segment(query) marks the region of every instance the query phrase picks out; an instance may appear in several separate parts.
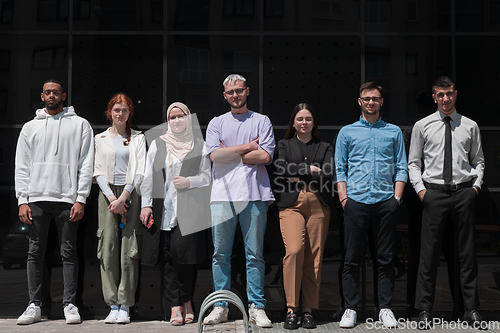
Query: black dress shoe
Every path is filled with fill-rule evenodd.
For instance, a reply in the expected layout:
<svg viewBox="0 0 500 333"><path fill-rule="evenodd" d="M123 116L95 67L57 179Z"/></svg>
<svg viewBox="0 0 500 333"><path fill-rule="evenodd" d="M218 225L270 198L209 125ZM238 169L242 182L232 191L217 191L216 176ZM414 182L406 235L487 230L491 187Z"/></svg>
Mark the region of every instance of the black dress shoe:
<svg viewBox="0 0 500 333"><path fill-rule="evenodd" d="M427 330L433 327L432 318L431 314L429 312L425 311L421 311L419 315L417 328L421 330Z"/></svg>
<svg viewBox="0 0 500 333"><path fill-rule="evenodd" d="M487 326L486 322L483 321L482 317L477 310L467 310L464 315L463 317L463 321L467 322L473 329L487 330Z"/></svg>
<svg viewBox="0 0 500 333"><path fill-rule="evenodd" d="M307 312L304 312L302 316L302 320L301 323L303 328L310 329L314 329L316 328L316 324L314 318L311 313Z"/></svg>
<svg viewBox="0 0 500 333"><path fill-rule="evenodd" d="M298 317L296 312L295 311L291 311L287 313L284 323L284 329L293 330L298 328L299 327L298 322Z"/></svg>

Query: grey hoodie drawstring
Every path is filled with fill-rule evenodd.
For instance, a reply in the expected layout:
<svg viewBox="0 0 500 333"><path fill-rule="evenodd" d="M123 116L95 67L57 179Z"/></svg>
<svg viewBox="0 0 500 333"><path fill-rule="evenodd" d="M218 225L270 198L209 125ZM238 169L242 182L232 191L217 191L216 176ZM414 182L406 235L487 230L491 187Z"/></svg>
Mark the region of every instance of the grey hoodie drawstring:
<svg viewBox="0 0 500 333"><path fill-rule="evenodd" d="M47 127L48 121L48 117L46 117L45 120L45 128L44 133L43 150L43 159L44 163L46 161L45 158L45 153L46 139Z"/></svg>
<svg viewBox="0 0 500 333"><path fill-rule="evenodd" d="M56 145L55 154L53 155L57 155L58 151L59 136L60 132L61 125L62 119L64 117L59 117L58 120L59 121L58 126L57 134L56 139Z"/></svg>
<svg viewBox="0 0 500 333"><path fill-rule="evenodd" d="M57 121L58 119L58 126L56 138L56 145L54 155L57 155L58 151L58 147L60 131L62 119L64 117L58 116ZM45 163L45 153L46 141L47 133L48 121L49 117L46 117L45 120L45 129L44 133L43 150L43 160Z"/></svg>

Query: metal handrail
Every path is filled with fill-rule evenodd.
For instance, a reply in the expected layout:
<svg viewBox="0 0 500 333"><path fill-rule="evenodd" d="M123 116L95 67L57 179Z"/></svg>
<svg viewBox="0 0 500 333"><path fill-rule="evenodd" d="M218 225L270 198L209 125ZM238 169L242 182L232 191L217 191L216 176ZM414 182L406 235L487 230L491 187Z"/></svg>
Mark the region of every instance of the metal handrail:
<svg viewBox="0 0 500 333"><path fill-rule="evenodd" d="M202 333L203 326L202 322L203 316L206 310L210 308L215 303L223 301L231 303L239 309L243 315L243 319L244 323L245 333L249 333L248 318L246 309L243 303L239 297L234 293L230 291L226 290L219 290L212 293L206 297L201 306L199 314L198 323L198 332Z"/></svg>

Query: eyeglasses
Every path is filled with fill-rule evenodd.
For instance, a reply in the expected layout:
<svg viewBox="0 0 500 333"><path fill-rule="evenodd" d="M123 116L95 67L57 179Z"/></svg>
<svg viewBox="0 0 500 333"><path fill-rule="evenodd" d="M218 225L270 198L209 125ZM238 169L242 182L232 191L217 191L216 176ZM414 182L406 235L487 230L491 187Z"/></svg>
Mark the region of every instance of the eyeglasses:
<svg viewBox="0 0 500 333"><path fill-rule="evenodd" d="M130 111L126 109L121 110L119 109L113 109L112 111L117 114L121 113L125 115L128 114L129 114Z"/></svg>
<svg viewBox="0 0 500 333"><path fill-rule="evenodd" d="M51 93L55 95L56 96L62 95L60 94L62 93L58 90L46 90L42 93L45 94L43 95L50 96Z"/></svg>
<svg viewBox="0 0 500 333"><path fill-rule="evenodd" d="M224 93L229 96L234 96L232 95L236 92L237 95L240 95L248 88L244 87L246 88L241 88L233 90L225 91Z"/></svg>
<svg viewBox="0 0 500 333"><path fill-rule="evenodd" d="M183 119L187 116L186 115L183 115L179 116L174 116L168 117L168 120L173 121L176 119L182 120Z"/></svg>
<svg viewBox="0 0 500 333"><path fill-rule="evenodd" d="M371 99L374 103L378 103L383 99L380 97L360 97L361 100L365 103L369 103Z"/></svg>
<svg viewBox="0 0 500 333"><path fill-rule="evenodd" d="M444 98L445 94L448 99L449 99L453 97L454 95L454 91L449 91L445 93L440 93L436 94L436 98L440 100Z"/></svg>

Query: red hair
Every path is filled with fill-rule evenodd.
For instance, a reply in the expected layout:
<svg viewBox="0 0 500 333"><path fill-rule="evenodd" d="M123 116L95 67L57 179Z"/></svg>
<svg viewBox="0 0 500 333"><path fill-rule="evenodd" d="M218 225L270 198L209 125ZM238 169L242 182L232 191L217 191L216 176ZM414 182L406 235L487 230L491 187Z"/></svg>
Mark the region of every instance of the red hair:
<svg viewBox="0 0 500 333"><path fill-rule="evenodd" d="M132 119L134 115L135 106L130 97L125 94L120 92L113 95L108 104L107 109L105 113L108 120L112 122L112 110L115 104L126 104L129 109L129 116L126 123L126 141L124 141L124 145L128 145L130 141L131 137L131 131Z"/></svg>

